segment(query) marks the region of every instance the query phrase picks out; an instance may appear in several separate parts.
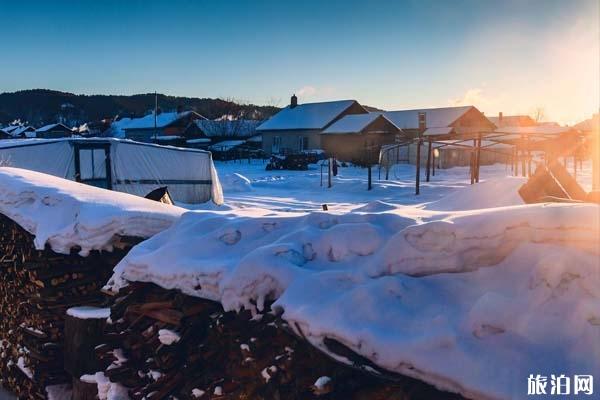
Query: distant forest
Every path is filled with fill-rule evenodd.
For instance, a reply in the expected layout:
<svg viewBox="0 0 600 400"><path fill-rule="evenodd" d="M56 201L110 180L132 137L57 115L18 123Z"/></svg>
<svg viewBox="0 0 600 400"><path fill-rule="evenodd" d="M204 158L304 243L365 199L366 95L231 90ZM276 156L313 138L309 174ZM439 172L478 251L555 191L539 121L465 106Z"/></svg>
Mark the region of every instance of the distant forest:
<svg viewBox="0 0 600 400"><path fill-rule="evenodd" d="M155 101L154 93L130 95L81 95L44 89L35 89L6 93L0 93L0 124L6 125L16 120L20 120L36 127L51 123L61 122L69 126L76 126L88 122L97 121L107 118L113 118L118 115L122 117L132 117L146 115L154 109ZM227 115L242 118L262 120L268 118L279 110L276 106L258 106L250 104L238 104L235 100L168 96L158 93L158 106L163 111L174 111L180 108L187 110L193 110L210 119L215 119Z"/></svg>

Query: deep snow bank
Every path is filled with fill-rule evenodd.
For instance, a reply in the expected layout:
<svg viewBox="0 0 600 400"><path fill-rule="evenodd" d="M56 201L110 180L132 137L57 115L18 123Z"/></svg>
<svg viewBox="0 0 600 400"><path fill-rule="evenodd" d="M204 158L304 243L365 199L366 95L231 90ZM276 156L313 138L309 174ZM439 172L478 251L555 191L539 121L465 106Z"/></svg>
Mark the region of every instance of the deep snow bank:
<svg viewBox="0 0 600 400"><path fill-rule="evenodd" d="M424 380L443 389L455 391L471 397L494 398L525 397L529 374L591 374L600 372L600 210L597 205L543 204L444 214L443 219L420 223L399 208L385 212L335 215L323 213L286 217L245 217L207 212L185 213L176 225L134 248L118 266L108 286L115 290L127 284L127 280L153 282L166 288L177 288L188 294L220 301L226 309L262 309L266 298L278 299L274 305L303 336L325 351L324 338L334 338L381 367Z"/></svg>
<svg viewBox="0 0 600 400"><path fill-rule="evenodd" d="M35 236L35 247L42 250L47 242L55 252L68 253L71 248L77 246L81 247L81 254L85 255L91 250L111 249L112 242L115 235L147 238L169 227L185 210L178 207L170 206L128 194L101 189L37 172L14 168L2 167L0 171L0 212L13 220Z"/></svg>

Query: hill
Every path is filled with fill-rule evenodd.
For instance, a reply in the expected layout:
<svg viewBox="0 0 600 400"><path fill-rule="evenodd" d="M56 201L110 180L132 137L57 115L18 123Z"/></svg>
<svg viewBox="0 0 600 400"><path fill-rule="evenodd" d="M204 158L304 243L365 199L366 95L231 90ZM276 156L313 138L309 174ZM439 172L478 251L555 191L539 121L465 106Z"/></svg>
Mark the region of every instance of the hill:
<svg viewBox="0 0 600 400"><path fill-rule="evenodd" d="M25 121L34 126L38 127L49 123L62 122L70 126L75 126L86 122L99 120L116 116L142 116L154 109L155 99L154 93L130 95L78 95L65 92L43 89L34 89L7 93L0 93L0 123L5 125L17 119ZM277 112L278 108L270 106L260 106L249 104L239 104L234 101L219 99L169 96L158 93L158 103L160 108L165 111L175 110L179 107L193 110L210 119L218 118L224 115L230 115L243 116L250 119L265 119Z"/></svg>

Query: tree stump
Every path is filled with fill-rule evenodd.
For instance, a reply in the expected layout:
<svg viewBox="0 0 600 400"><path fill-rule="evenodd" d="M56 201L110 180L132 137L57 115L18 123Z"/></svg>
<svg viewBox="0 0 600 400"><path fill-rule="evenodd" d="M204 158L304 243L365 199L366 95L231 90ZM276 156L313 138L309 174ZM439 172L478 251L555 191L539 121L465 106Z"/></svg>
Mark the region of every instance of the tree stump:
<svg viewBox="0 0 600 400"><path fill-rule="evenodd" d="M95 347L102 343L103 333L109 311L108 310L92 307L76 307L68 310L65 319L64 364L66 370L73 378L78 378L85 374L98 372L101 368L95 354Z"/></svg>

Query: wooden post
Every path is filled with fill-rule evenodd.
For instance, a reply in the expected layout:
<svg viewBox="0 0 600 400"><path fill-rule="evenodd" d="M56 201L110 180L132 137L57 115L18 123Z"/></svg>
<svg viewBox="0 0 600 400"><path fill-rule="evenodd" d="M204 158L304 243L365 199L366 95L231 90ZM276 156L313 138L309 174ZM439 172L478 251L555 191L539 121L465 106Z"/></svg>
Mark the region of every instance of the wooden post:
<svg viewBox="0 0 600 400"><path fill-rule="evenodd" d="M421 140L420 137L417 141L416 160L416 177L415 186L416 184L415 193L417 195L419 195L420 191L420 162L421 144Z"/></svg>
<svg viewBox="0 0 600 400"><path fill-rule="evenodd" d="M332 186L332 172L333 166L332 162L333 160L330 156L328 166L328 188L331 188Z"/></svg>
<svg viewBox="0 0 600 400"><path fill-rule="evenodd" d="M473 140L473 148L471 149L470 156L470 181L471 185L475 183L475 154L476 140Z"/></svg>
<svg viewBox="0 0 600 400"><path fill-rule="evenodd" d="M481 134L478 135L476 150L476 161L475 176L475 180L478 184L479 182L480 163L481 147L482 142L481 144L482 139L481 138Z"/></svg>
<svg viewBox="0 0 600 400"><path fill-rule="evenodd" d="M426 164L426 181L429 182L430 180L431 165L432 147L432 143L430 139L428 141L427 166Z"/></svg>
<svg viewBox="0 0 600 400"><path fill-rule="evenodd" d="M368 190L371 190L372 188L372 167L370 163L368 166Z"/></svg>
<svg viewBox="0 0 600 400"><path fill-rule="evenodd" d="M95 347L103 342L103 333L107 316L90 318L79 318L76 313L70 313L65 316L64 331L64 368L73 377L78 378L85 374L100 371L101 367L95 353ZM77 308L69 310L77 310Z"/></svg>
<svg viewBox="0 0 600 400"><path fill-rule="evenodd" d="M600 136L598 133L590 135L591 144L592 172L592 191L600 191Z"/></svg>
<svg viewBox="0 0 600 400"><path fill-rule="evenodd" d="M93 400L97 399L98 392L98 388L96 383L87 383L82 381L78 378L73 378L72 383L72 400Z"/></svg>
<svg viewBox="0 0 600 400"><path fill-rule="evenodd" d="M435 150L434 148L432 155L433 162L432 167L432 175L435 176L436 163L436 159Z"/></svg>

